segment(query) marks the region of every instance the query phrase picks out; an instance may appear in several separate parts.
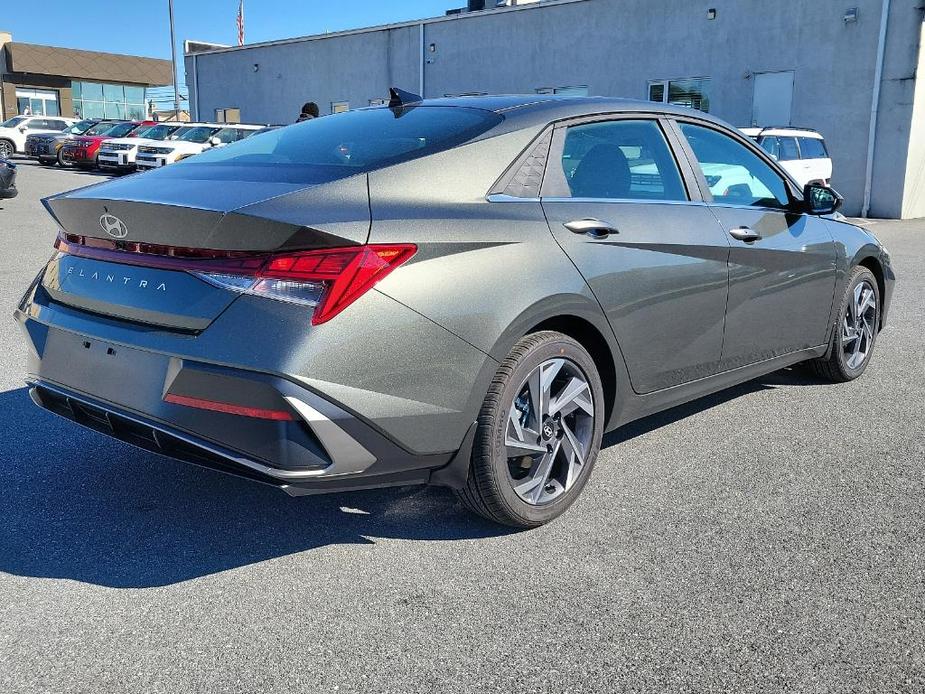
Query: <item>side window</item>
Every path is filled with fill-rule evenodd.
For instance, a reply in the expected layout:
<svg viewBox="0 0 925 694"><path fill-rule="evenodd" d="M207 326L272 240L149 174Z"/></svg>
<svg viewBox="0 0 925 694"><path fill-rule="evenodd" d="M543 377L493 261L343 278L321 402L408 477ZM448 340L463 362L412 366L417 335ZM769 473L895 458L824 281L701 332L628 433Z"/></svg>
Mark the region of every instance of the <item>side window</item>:
<svg viewBox="0 0 925 694"><path fill-rule="evenodd" d="M26 123L26 127L31 130L48 129L47 122L43 119L34 118L30 120Z"/></svg>
<svg viewBox="0 0 925 694"><path fill-rule="evenodd" d="M822 139L804 137L799 139L803 159L813 159L826 158L829 157Z"/></svg>
<svg viewBox="0 0 925 694"><path fill-rule="evenodd" d="M780 151L778 157L779 160L784 161L794 161L800 159L800 153L797 144L796 138L792 137L780 137Z"/></svg>
<svg viewBox="0 0 925 694"><path fill-rule="evenodd" d="M785 208L790 204L785 181L766 163L757 155L740 143L730 137L712 129L688 123L680 123L680 128L687 139L697 159L701 170L716 202L760 207Z"/></svg>
<svg viewBox="0 0 925 694"><path fill-rule="evenodd" d="M765 136L761 138L760 145L763 149L776 159L780 159L780 142L778 137L774 136Z"/></svg>
<svg viewBox="0 0 925 694"><path fill-rule="evenodd" d="M657 122L649 120L621 120L576 125L568 128L564 144L561 164L572 197L585 198L681 201L687 198L680 174L670 150Z"/></svg>

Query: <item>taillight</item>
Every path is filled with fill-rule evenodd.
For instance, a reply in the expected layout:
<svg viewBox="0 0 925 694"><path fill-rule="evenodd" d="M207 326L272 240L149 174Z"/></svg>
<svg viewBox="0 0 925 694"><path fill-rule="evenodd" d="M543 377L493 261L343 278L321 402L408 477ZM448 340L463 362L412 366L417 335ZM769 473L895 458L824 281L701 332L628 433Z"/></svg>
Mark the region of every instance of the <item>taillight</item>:
<svg viewBox="0 0 925 694"><path fill-rule="evenodd" d="M311 320L313 325L324 323L338 314L415 253L416 247L411 244L393 245L368 245L355 247L297 252L270 256L259 270L252 276L213 272L195 272L196 275L216 285L242 292L316 307Z"/></svg>
<svg viewBox="0 0 925 694"><path fill-rule="evenodd" d="M115 241L62 233L54 245L60 252L112 262L188 272L221 288L314 307L312 325L324 323L342 311L392 271L412 257L417 250L414 244L379 244L283 253L262 253L178 247L140 242Z"/></svg>

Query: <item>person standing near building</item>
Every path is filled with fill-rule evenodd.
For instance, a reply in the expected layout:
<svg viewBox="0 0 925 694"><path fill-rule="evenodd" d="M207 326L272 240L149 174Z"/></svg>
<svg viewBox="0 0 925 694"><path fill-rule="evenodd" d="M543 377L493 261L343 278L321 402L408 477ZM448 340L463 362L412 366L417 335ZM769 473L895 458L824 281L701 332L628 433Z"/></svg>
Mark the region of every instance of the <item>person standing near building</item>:
<svg viewBox="0 0 925 694"><path fill-rule="evenodd" d="M319 117L319 106L314 102L306 102L302 107L301 112L296 122L301 122Z"/></svg>

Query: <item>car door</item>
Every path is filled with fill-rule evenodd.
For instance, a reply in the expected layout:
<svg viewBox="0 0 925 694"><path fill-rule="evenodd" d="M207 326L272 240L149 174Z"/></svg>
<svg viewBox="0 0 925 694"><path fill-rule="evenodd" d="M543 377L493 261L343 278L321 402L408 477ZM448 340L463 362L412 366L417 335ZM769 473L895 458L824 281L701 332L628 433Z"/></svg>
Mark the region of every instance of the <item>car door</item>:
<svg viewBox="0 0 925 694"><path fill-rule="evenodd" d="M699 172L723 169L742 183L727 189L709 188L710 207L730 239L728 305L726 313L722 366L729 369L826 343L836 280L835 246L825 221L802 212L784 177L746 140L710 124L680 120L678 126L689 147L689 155ZM708 189L705 176L700 185Z"/></svg>
<svg viewBox="0 0 925 694"><path fill-rule="evenodd" d="M667 121L645 115L575 122L556 127L542 189L542 203L552 234L585 278L602 307L614 331L636 392L644 394L716 373L721 355L730 242L709 209L701 202L689 162L675 157L666 134Z"/></svg>

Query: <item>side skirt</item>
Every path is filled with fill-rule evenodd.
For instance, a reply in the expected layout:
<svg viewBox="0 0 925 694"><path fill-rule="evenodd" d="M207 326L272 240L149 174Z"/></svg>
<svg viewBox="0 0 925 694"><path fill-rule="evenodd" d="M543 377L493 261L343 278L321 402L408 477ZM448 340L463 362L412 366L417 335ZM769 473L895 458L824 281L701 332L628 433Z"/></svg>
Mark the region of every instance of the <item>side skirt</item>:
<svg viewBox="0 0 925 694"><path fill-rule="evenodd" d="M828 348L828 344L802 350L720 373L701 379L644 395L633 395L619 412L611 419L607 431L615 429L623 425L639 419L700 398L807 360L823 356Z"/></svg>

